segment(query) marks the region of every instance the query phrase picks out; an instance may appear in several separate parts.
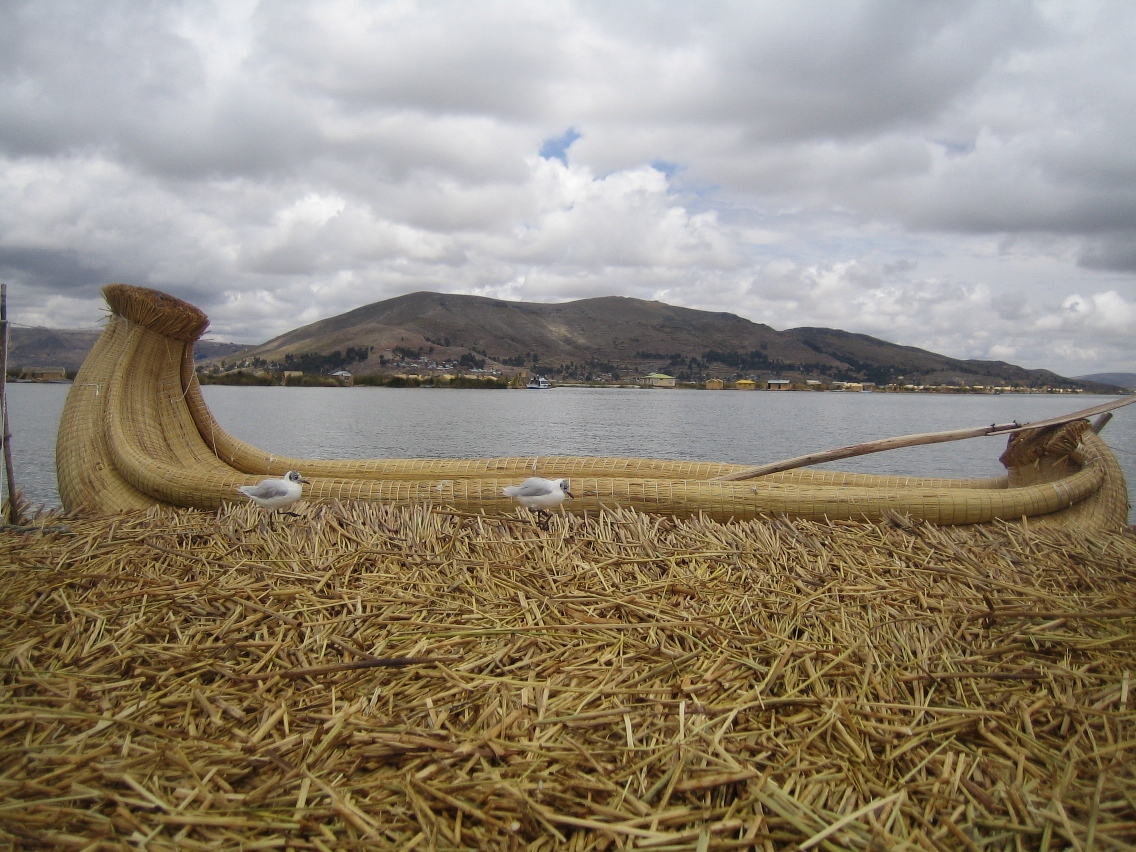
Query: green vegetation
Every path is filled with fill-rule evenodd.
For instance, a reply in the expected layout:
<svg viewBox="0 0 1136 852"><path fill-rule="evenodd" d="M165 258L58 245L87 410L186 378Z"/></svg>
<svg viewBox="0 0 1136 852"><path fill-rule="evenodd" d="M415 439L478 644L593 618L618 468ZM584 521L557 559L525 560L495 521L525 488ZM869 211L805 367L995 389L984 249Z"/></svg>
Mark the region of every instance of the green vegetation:
<svg viewBox="0 0 1136 852"><path fill-rule="evenodd" d="M481 389L502 389L510 387L507 379L496 377L473 378L465 376L456 376L449 382L440 386L458 388Z"/></svg>
<svg viewBox="0 0 1136 852"><path fill-rule="evenodd" d="M339 387L343 385L338 379L329 376L313 375L292 376L288 377L284 380L283 384L290 387Z"/></svg>
<svg viewBox="0 0 1136 852"><path fill-rule="evenodd" d="M763 350L756 349L746 353L731 350L724 352L711 349L703 353L703 361L707 363L716 362L732 367L741 372L766 369L776 362L772 362Z"/></svg>
<svg viewBox="0 0 1136 852"><path fill-rule="evenodd" d="M620 374L615 365L609 362L592 358L587 362L578 363L574 361L556 366L549 365L540 369L543 374L556 376L563 380L601 381L613 379L618 379Z"/></svg>
<svg viewBox="0 0 1136 852"><path fill-rule="evenodd" d="M345 368L354 363L360 363L367 360L373 347L361 346L359 347L347 347L345 352L336 350L326 355L311 352L307 353L294 354L290 353L285 355L282 364L283 369L289 371L298 371L306 373L328 373ZM255 362L262 359L254 359L254 365L259 367Z"/></svg>
<svg viewBox="0 0 1136 852"><path fill-rule="evenodd" d="M279 384L281 380L275 379L270 375L264 374L256 375L250 372L238 370L222 373L198 372L198 384L205 385L256 386L269 386Z"/></svg>

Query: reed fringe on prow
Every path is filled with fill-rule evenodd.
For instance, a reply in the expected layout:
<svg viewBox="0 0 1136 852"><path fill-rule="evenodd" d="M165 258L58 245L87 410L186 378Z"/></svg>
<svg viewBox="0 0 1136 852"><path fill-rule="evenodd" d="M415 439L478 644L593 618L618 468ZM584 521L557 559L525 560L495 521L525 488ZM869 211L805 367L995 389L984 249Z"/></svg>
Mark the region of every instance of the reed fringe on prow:
<svg viewBox="0 0 1136 852"><path fill-rule="evenodd" d="M186 302L156 290L118 283L105 286L102 291L104 298L113 312L154 332L191 345L208 329L209 319L201 310Z"/></svg>
<svg viewBox="0 0 1136 852"><path fill-rule="evenodd" d="M214 513L157 509L93 520L69 519L70 534L1 534L3 592L0 610L0 835L14 848L287 849L1127 849L1136 840L1136 537L1015 527L941 528L897 516L885 523L773 520L726 524L615 511L595 517L556 516L540 529L524 513L499 519L428 507L330 504L301 508L302 517L268 530L251 507L231 506Z"/></svg>

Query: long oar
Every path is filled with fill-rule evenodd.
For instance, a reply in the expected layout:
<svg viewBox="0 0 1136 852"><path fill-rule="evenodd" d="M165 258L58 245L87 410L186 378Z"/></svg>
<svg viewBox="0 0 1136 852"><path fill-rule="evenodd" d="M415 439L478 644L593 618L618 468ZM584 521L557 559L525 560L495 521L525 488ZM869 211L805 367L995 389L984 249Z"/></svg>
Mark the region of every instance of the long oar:
<svg viewBox="0 0 1136 852"><path fill-rule="evenodd" d="M820 463L904 447L932 444L1043 427L1062 424L1104 413L1136 402L1136 396L1130 396L1070 414L1028 424L1013 423L948 431L907 435L863 443L815 453L745 469L734 473L716 477L712 481L739 481Z"/></svg>

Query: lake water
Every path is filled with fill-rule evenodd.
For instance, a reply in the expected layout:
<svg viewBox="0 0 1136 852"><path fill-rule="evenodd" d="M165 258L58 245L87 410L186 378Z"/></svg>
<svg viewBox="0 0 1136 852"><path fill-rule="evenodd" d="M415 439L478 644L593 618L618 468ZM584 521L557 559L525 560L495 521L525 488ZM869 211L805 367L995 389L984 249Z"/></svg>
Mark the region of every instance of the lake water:
<svg viewBox="0 0 1136 852"><path fill-rule="evenodd" d="M638 456L757 464L874 439L997 423L1037 421L1102 403L1110 397L1090 396L764 392L559 388L545 391L357 388L261 388L206 386L203 395L220 423L235 436L273 453L307 458L458 457L555 455ZM9 384L9 412L16 479L31 501L55 507L59 502L54 469L54 440L69 385ZM1003 472L997 458L1005 447L1006 437L991 437L899 450L832 463L826 467L864 472L952 476L993 476ZM1125 469L1131 503L1136 501L1136 407L1119 410L1102 433Z"/></svg>

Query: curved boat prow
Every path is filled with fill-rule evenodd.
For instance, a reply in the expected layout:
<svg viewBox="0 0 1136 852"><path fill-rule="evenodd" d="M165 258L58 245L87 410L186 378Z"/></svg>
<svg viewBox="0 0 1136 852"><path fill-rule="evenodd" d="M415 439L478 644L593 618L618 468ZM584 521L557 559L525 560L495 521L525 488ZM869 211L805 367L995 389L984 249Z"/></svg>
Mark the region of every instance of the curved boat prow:
<svg viewBox="0 0 1136 852"><path fill-rule="evenodd" d="M237 488L297 469L309 480L304 499L440 504L472 512L504 514L517 510L501 489L527 476L572 479L574 511L598 511L615 506L659 514L702 515L721 520L787 515L815 519L881 519L895 512L939 524L971 524L1028 517L1033 524L1116 530L1127 524L1128 508L1125 480L1113 454L1084 421L1013 434L1004 460L1009 475L992 479L952 479L878 476L797 469L739 482L728 479L749 470L745 465L636 458L567 457L455 459L313 460L277 457L230 436L216 421L204 401L194 372L193 346L209 325L205 314L192 305L158 291L114 283L102 290L112 313L108 325L84 363L69 394L61 420L56 453L60 495L66 510L102 514L142 509L158 504L209 509L242 499Z"/></svg>

